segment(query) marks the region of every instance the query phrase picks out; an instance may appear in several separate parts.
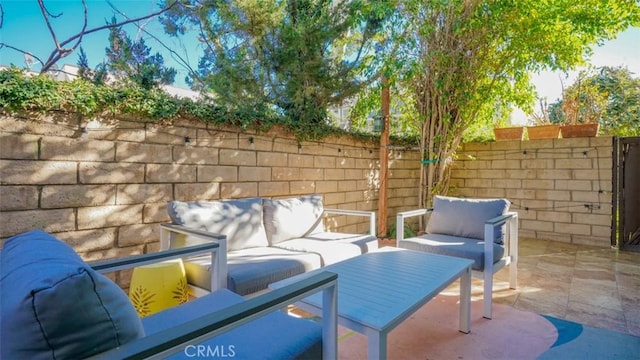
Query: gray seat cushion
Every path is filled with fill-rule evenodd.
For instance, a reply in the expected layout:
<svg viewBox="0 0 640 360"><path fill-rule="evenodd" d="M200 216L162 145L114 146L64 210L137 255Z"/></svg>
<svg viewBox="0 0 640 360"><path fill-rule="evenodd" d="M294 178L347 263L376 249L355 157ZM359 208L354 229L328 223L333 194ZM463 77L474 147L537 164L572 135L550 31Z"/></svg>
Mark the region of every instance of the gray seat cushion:
<svg viewBox="0 0 640 360"><path fill-rule="evenodd" d="M480 199L460 198L440 196L435 196L433 203L433 211L426 228L426 232L432 234L440 234L479 239L484 239L484 224L488 220L504 214L509 210L510 202L505 199ZM503 243L503 229L499 229L496 233L495 243Z"/></svg>
<svg viewBox="0 0 640 360"><path fill-rule="evenodd" d="M283 241L291 239L305 237L310 234L324 231L324 227L322 219L323 211L322 197L319 195L309 195L295 198L281 199L264 199L264 219L267 236L270 245L275 245Z"/></svg>
<svg viewBox="0 0 640 360"><path fill-rule="evenodd" d="M233 200L188 202L172 201L168 203L168 213L173 223L195 229L208 231L214 233L227 235L227 250L232 251L254 247L269 246L263 222L263 209L261 197L250 198Z"/></svg>
<svg viewBox="0 0 640 360"><path fill-rule="evenodd" d="M378 241L376 237L372 235L362 235L341 233L325 232L320 233L315 233L302 238L293 239L281 242L275 246L294 251L300 251L304 252L315 253L321 256L323 266L329 265L367 252L378 249Z"/></svg>
<svg viewBox="0 0 640 360"><path fill-rule="evenodd" d="M270 283L274 282L321 267L321 258L318 254L292 251L273 247L258 247L228 252L227 257L227 288L240 295L245 295L266 289ZM210 290L210 258L209 255L191 258L184 262L189 283Z"/></svg>
<svg viewBox="0 0 640 360"><path fill-rule="evenodd" d="M76 359L85 358L111 349L144 336L142 324L133 306L122 289L106 277L96 272L79 257L71 247L43 231L35 230L11 238L6 241L0 254L0 297L1 348L0 359Z"/></svg>
<svg viewBox="0 0 640 360"><path fill-rule="evenodd" d="M315 359L321 358L322 348L322 327L314 321L292 317L278 311L266 315L239 327L194 346L189 346L169 359L215 358L264 359L292 359L296 358ZM149 335L181 324L199 317L200 315L223 309L228 306L245 301L242 297L225 289L221 289L204 297L198 298L180 306L165 310L142 319L145 332ZM197 356L198 350L202 350L201 356Z"/></svg>
<svg viewBox="0 0 640 360"><path fill-rule="evenodd" d="M472 268L473 270L484 271L484 241L470 238L463 238L455 236L436 234L425 234L418 237L414 237L402 240L398 242L398 247L407 249L470 259L474 261ZM502 244L493 243L493 262L495 263L501 260L504 255L504 248Z"/></svg>

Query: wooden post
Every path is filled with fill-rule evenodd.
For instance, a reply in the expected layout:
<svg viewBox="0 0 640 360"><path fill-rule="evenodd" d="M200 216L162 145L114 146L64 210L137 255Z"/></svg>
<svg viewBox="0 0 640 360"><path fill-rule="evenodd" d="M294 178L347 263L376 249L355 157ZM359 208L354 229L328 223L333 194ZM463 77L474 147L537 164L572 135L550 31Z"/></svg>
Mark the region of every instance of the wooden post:
<svg viewBox="0 0 640 360"><path fill-rule="evenodd" d="M381 111L383 127L380 138L380 182L378 206L378 236L383 237L387 235L387 205L388 171L388 163L389 127L389 117L390 97L387 79L383 74L382 79L383 86L381 96Z"/></svg>

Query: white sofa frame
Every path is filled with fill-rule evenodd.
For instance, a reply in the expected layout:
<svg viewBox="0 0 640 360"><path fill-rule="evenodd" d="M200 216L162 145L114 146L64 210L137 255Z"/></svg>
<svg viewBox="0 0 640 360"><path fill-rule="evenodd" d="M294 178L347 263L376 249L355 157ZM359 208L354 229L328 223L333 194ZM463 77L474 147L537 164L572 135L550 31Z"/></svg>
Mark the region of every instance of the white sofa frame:
<svg viewBox="0 0 640 360"><path fill-rule="evenodd" d="M164 359L168 356L182 351L188 345L195 345L254 320L269 313L281 310L317 292L322 292L323 305L322 324L322 356L324 360L337 359L337 282L338 278L337 274L324 271L279 289L268 292L215 312L207 313L196 319L151 335L135 340L113 349L93 356L92 359ZM130 256L125 258L100 261L88 263L95 270L103 274L167 260L202 254L211 253L213 258L217 254L227 254L220 250L224 241L215 243L206 243L161 251L157 253ZM218 240L225 239L224 235L216 235Z"/></svg>
<svg viewBox="0 0 640 360"><path fill-rule="evenodd" d="M168 223L164 223L160 225L160 250L163 251L176 248L176 239L180 236L186 237L186 244L198 243L215 242L219 244L219 248L214 251L211 258L212 264L210 268L211 276L211 291L218 289L227 287L227 240L225 235L189 228L185 226ZM369 217L369 234L376 237L376 217L375 212L371 211L336 209L328 209L326 207L323 211L323 216L329 214L337 215ZM205 289L189 284L193 294L198 297L206 295L209 291Z"/></svg>
<svg viewBox="0 0 640 360"><path fill-rule="evenodd" d="M211 265L210 269L211 277L211 292L223 288L227 288L227 243L226 236L221 234L217 234L201 230L192 229L182 226L168 223L160 224L160 250L164 251L177 248L176 242L177 236L184 236L186 239L186 244L199 243L206 243L213 242L219 245L211 255ZM193 294L198 297L205 295L210 291L191 285L190 286Z"/></svg>

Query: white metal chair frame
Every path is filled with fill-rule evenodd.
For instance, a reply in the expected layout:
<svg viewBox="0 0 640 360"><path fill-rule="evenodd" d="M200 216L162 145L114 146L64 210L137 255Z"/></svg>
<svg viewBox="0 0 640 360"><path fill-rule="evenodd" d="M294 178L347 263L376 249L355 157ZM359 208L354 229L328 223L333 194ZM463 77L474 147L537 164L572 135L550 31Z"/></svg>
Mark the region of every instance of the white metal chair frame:
<svg viewBox="0 0 640 360"><path fill-rule="evenodd" d="M471 270L474 277L483 279L483 291L484 295L483 306L483 316L491 320L492 314L493 275L505 266L509 266L509 285L511 289L516 289L517 285L518 238L518 216L517 212L507 212L506 214L487 220L484 225L484 271ZM396 238L400 246L400 241L404 239L404 223L406 218L428 214L434 209L419 209L409 211L401 212L397 214ZM493 262L493 241L497 230L505 224L507 225L504 242L505 248L505 255L496 263Z"/></svg>

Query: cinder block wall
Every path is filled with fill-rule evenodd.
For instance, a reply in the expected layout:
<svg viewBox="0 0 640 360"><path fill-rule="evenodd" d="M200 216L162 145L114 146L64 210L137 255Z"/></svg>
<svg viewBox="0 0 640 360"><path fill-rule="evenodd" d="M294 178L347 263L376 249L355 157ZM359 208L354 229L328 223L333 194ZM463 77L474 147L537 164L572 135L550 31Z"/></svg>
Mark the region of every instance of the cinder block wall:
<svg viewBox="0 0 640 360"><path fill-rule="evenodd" d="M518 212L520 220L520 236L605 247L610 246L612 189L612 137L596 137L591 138L581 138L481 143L470 143L464 144L452 171L453 195L473 197L504 197L512 201L512 209Z"/></svg>
<svg viewBox="0 0 640 360"><path fill-rule="evenodd" d="M179 120L170 125L131 119L109 119L88 124L89 131L84 135L79 129L88 123L73 115L61 114L35 118L0 116L0 240L34 228L42 228L70 244L88 260L117 257L157 250L160 223L168 221L166 202L172 200L209 200L258 196L279 198L314 193L323 194L326 207L377 211L379 182L379 145L346 136L299 144L291 134L277 129L264 134L244 133L234 128L217 128L202 122ZM612 141L610 137L464 144L452 170L452 195L475 197L505 197L512 201L512 208L520 213L520 236L607 247L610 243ZM420 153L412 150L389 150L388 225L391 229L397 212L416 208L419 183ZM333 230L367 232L367 224L360 219L337 217L328 220Z"/></svg>
<svg viewBox="0 0 640 360"><path fill-rule="evenodd" d="M278 198L315 193L323 194L325 207L377 211L379 182L379 144L355 139L347 136L327 139L321 142L297 142L293 136L282 130L275 130L262 134L241 132L234 128L221 129L202 122L179 120L170 125L141 121L137 119L110 119L87 122L74 115L58 114L39 118L0 116L0 239L36 228L42 228L70 244L86 259L91 260L123 256L157 250L160 223L169 221L165 205L171 200L209 200L258 196ZM408 151L390 151L389 205L389 225L393 222L397 207L417 207L419 154ZM338 217L329 219L329 225L337 231L366 233L368 228L365 218ZM89 129L85 135L80 129L85 126Z"/></svg>

